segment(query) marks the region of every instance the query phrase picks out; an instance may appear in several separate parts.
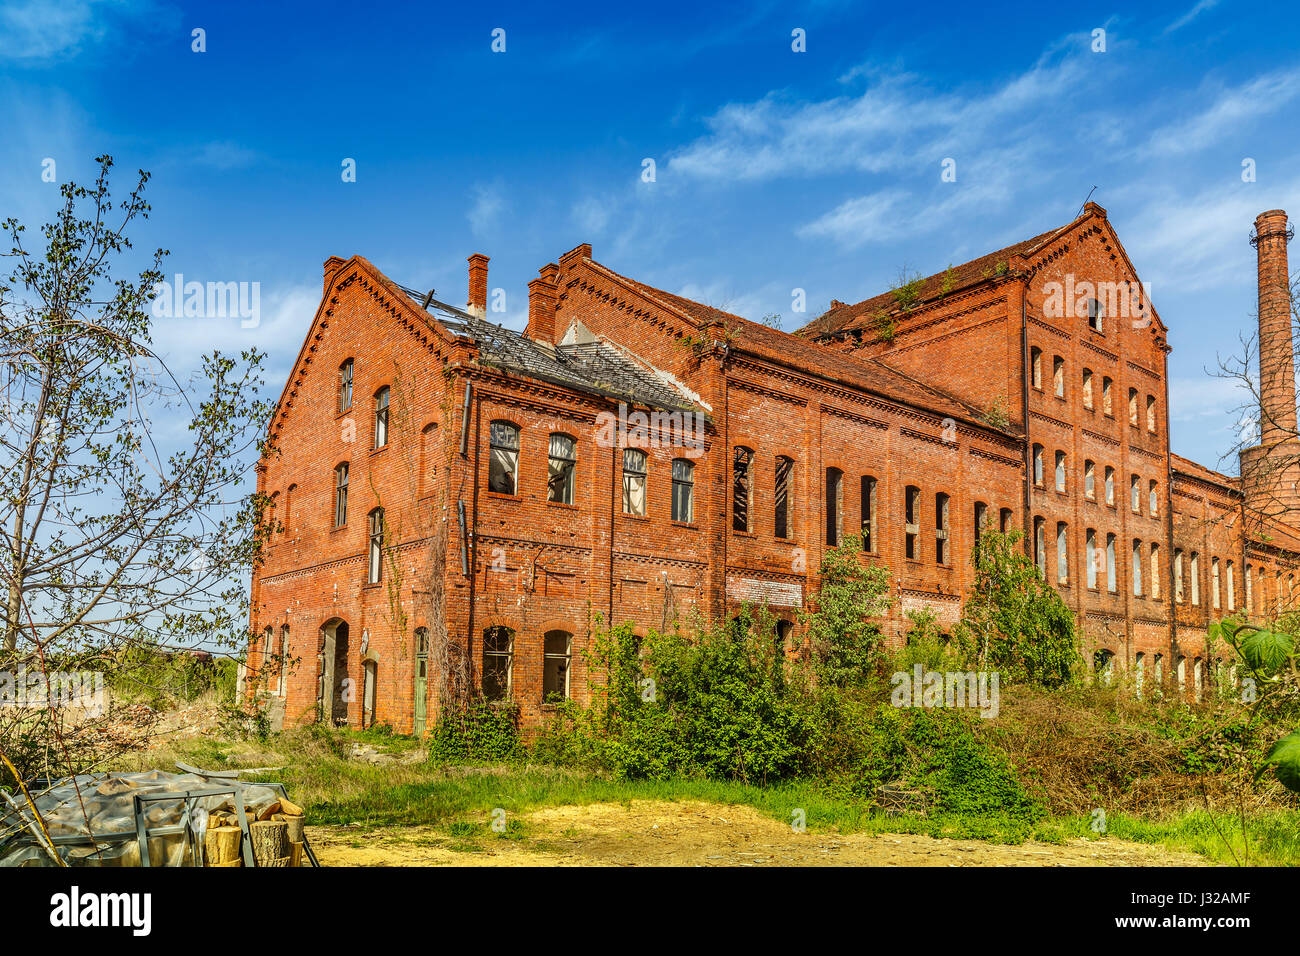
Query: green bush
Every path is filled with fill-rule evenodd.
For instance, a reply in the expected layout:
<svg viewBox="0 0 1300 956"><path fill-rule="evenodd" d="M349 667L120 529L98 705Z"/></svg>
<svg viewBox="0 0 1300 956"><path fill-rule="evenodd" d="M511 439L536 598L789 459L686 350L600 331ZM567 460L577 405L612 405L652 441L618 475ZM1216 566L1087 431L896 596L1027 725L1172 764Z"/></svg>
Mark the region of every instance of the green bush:
<svg viewBox="0 0 1300 956"><path fill-rule="evenodd" d="M517 707L490 702L478 697L461 712L445 711L428 738L429 759L434 762L447 763L466 761L509 761L519 758L524 752L520 736Z"/></svg>

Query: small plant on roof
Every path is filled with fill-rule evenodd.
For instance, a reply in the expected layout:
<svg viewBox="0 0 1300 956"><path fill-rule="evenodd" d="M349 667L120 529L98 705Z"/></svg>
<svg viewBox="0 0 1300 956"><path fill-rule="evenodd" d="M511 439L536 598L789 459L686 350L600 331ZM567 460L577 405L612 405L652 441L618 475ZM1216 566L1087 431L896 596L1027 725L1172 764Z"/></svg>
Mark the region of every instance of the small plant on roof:
<svg viewBox="0 0 1300 956"><path fill-rule="evenodd" d="M896 337L898 329L897 320L881 309L873 317L872 324L878 342L888 344L893 342Z"/></svg>
<svg viewBox="0 0 1300 956"><path fill-rule="evenodd" d="M920 291L924 281L920 275L910 274L904 266L900 271L897 283L890 290L897 305L902 311L908 311L920 301Z"/></svg>
<svg viewBox="0 0 1300 956"><path fill-rule="evenodd" d="M941 298L946 297L953 289L955 282L954 272L951 263L950 263L945 271L939 294Z"/></svg>
<svg viewBox="0 0 1300 956"><path fill-rule="evenodd" d="M1010 425L1010 420L1006 395L999 395L993 401L989 408L984 411L982 416L984 421L989 425L1000 430L1006 430Z"/></svg>

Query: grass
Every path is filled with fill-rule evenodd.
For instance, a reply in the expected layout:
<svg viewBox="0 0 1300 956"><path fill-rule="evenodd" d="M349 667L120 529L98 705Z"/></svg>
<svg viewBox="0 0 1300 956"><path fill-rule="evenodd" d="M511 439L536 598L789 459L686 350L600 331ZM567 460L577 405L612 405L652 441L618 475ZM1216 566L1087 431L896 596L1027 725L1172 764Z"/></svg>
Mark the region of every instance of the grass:
<svg viewBox="0 0 1300 956"><path fill-rule="evenodd" d="M539 764L432 765L427 763L370 763L350 758L353 743L363 743L397 758L417 745L410 739L378 733L300 728L260 742L239 742L202 738L176 742L164 756L153 750L146 758L149 766L165 767L169 757L206 768L273 767L278 769L249 778L284 782L295 800L304 804L313 824L353 825L364 831L391 826L432 826L450 837L449 849L467 853L482 852L488 840L525 840L529 827L520 817L539 808L639 801L691 801L751 807L774 820L790 823L795 810L802 810L810 833L927 834L935 838L972 839L1010 845L1031 840L1057 845L1073 839L1098 839L1091 814L1053 815L1037 822L1002 815L887 815L873 810L865 801L829 792L819 781L796 781L766 786L702 779L655 781L616 780L600 774ZM1215 863L1233 865L1248 859L1252 865L1300 865L1300 815L1284 810L1251 812L1246 822L1249 856L1244 851L1240 822L1234 815L1200 810L1153 819L1121 811L1107 815L1104 836L1198 854ZM498 807L508 812L506 832L493 832L489 815Z"/></svg>

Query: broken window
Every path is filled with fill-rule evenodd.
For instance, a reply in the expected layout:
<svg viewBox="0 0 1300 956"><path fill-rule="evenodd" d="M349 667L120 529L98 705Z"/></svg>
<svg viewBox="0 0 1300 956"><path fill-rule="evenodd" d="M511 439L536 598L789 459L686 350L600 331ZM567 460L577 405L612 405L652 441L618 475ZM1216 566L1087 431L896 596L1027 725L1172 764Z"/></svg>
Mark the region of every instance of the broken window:
<svg viewBox="0 0 1300 956"><path fill-rule="evenodd" d="M750 532L750 513L752 501L751 474L754 450L738 445L734 448L733 463L733 531Z"/></svg>
<svg viewBox="0 0 1300 956"><path fill-rule="evenodd" d="M1193 552L1190 557L1190 579L1191 601L1193 605L1199 606L1200 602L1199 577L1199 553Z"/></svg>
<svg viewBox="0 0 1300 956"><path fill-rule="evenodd" d="M876 495L877 481L873 476L863 476L860 481L862 546L864 551L874 553L877 549L877 535Z"/></svg>
<svg viewBox="0 0 1300 956"><path fill-rule="evenodd" d="M1085 408L1090 409L1094 408L1093 391L1093 374L1090 369L1084 368L1082 376L1082 392L1083 404Z"/></svg>
<svg viewBox="0 0 1300 956"><path fill-rule="evenodd" d="M1141 496L1140 477L1136 474L1132 474L1130 481L1130 487L1131 509L1134 513L1140 513L1141 509Z"/></svg>
<svg viewBox="0 0 1300 956"><path fill-rule="evenodd" d="M1010 530L1013 516L1012 509L1006 508L1000 509L999 520L999 531L1005 534Z"/></svg>
<svg viewBox="0 0 1300 956"><path fill-rule="evenodd" d="M1113 467L1107 466L1105 470L1104 488L1105 492L1105 504L1114 506L1115 502L1114 471Z"/></svg>
<svg viewBox="0 0 1300 956"><path fill-rule="evenodd" d="M339 368L338 413L341 414L351 409L352 404L353 374L354 360L350 358L342 363Z"/></svg>
<svg viewBox="0 0 1300 956"><path fill-rule="evenodd" d="M1098 332L1103 332L1103 322L1104 312L1101 304L1096 298L1089 298L1086 304L1086 311L1089 327Z"/></svg>
<svg viewBox="0 0 1300 956"><path fill-rule="evenodd" d="M1055 397L1065 398L1065 360L1060 356L1055 356L1053 360L1053 385Z"/></svg>
<svg viewBox="0 0 1300 956"><path fill-rule="evenodd" d="M840 541L842 504L842 470L835 468L828 468L826 472L825 502L826 514L826 544L830 547L838 547Z"/></svg>
<svg viewBox="0 0 1300 956"><path fill-rule="evenodd" d="M974 505L974 540L977 544L980 540L983 528L987 520L988 506L985 502L977 501Z"/></svg>
<svg viewBox="0 0 1300 956"><path fill-rule="evenodd" d="M949 496L944 493L936 493L936 563L942 565L948 563L949 555L948 543L949 531Z"/></svg>
<svg viewBox="0 0 1300 956"><path fill-rule="evenodd" d="M1160 548L1159 544L1153 543L1150 547L1150 569L1149 573L1150 581L1150 591L1152 599L1159 599L1161 595L1160 580Z"/></svg>
<svg viewBox="0 0 1300 956"><path fill-rule="evenodd" d="M1112 402L1112 380L1108 377L1104 377L1102 391L1102 409L1104 414L1108 416L1113 415Z"/></svg>
<svg viewBox="0 0 1300 956"><path fill-rule="evenodd" d="M1107 579L1107 589L1112 593L1117 591L1116 540L1114 533L1107 534L1106 545Z"/></svg>
<svg viewBox="0 0 1300 956"><path fill-rule="evenodd" d="M1139 425L1139 392L1134 388L1130 388L1128 394L1128 411L1129 421L1131 425L1135 426Z"/></svg>
<svg viewBox="0 0 1300 956"><path fill-rule="evenodd" d="M1184 557L1182 549L1175 549L1174 556L1173 572L1175 601L1183 604L1185 600L1184 579L1183 571Z"/></svg>
<svg viewBox="0 0 1300 956"><path fill-rule="evenodd" d="M552 703L569 698L570 691L569 677L572 635L568 632L561 630L546 631L544 641L543 703Z"/></svg>
<svg viewBox="0 0 1300 956"><path fill-rule="evenodd" d="M1146 426L1148 431L1153 433L1157 430L1156 417L1156 398L1152 395L1146 395Z"/></svg>
<svg viewBox="0 0 1300 956"><path fill-rule="evenodd" d="M1031 384L1033 388L1041 390L1042 386L1042 355L1041 350L1035 347L1031 349Z"/></svg>
<svg viewBox="0 0 1300 956"><path fill-rule="evenodd" d="M513 630L503 626L493 626L484 631L482 690L484 697L489 700L503 700L510 698L512 679L513 647Z"/></svg>
<svg viewBox="0 0 1300 956"><path fill-rule="evenodd" d="M1153 517L1157 516L1159 511L1158 502L1158 483L1154 480L1149 481L1149 515Z"/></svg>
<svg viewBox="0 0 1300 956"><path fill-rule="evenodd" d="M687 459L673 459L672 468L672 520L688 524L693 523L693 476L694 464Z"/></svg>
<svg viewBox="0 0 1300 956"><path fill-rule="evenodd" d="M386 385L375 394L374 435L374 449L384 448L388 441L389 409L389 401L390 389Z"/></svg>
<svg viewBox="0 0 1300 956"><path fill-rule="evenodd" d="M1095 500L1095 462L1086 459L1084 469L1084 491L1085 497Z"/></svg>
<svg viewBox="0 0 1300 956"><path fill-rule="evenodd" d="M919 513L920 491L919 487L908 485L905 490L905 558L919 560Z"/></svg>
<svg viewBox="0 0 1300 956"><path fill-rule="evenodd" d="M1033 482L1035 486L1039 487L1043 486L1044 478L1043 446L1035 443L1032 447Z"/></svg>
<svg viewBox="0 0 1300 956"><path fill-rule="evenodd" d="M519 427L508 421L496 420L490 423L489 437L490 449L488 487L490 492L514 496L517 492L517 475L519 452Z"/></svg>
<svg viewBox="0 0 1300 956"><path fill-rule="evenodd" d="M1097 589L1097 576L1100 569L1101 557L1096 545L1096 531L1090 528L1086 530L1085 558L1086 566L1086 584L1089 589Z"/></svg>
<svg viewBox="0 0 1300 956"><path fill-rule="evenodd" d="M344 462L336 466L335 473L336 477L335 486L335 510L334 523L335 527L342 527L346 524L347 514L348 475L349 469L348 463Z"/></svg>
<svg viewBox="0 0 1300 956"><path fill-rule="evenodd" d="M382 568L384 525L384 513L382 508L376 508L369 513L369 542L368 583L378 583L382 577Z"/></svg>
<svg viewBox="0 0 1300 956"><path fill-rule="evenodd" d="M1058 585L1067 585L1069 580L1068 565L1068 530L1066 522L1058 522L1056 531L1057 569Z"/></svg>
<svg viewBox="0 0 1300 956"><path fill-rule="evenodd" d="M548 502L571 505L574 501L576 462L576 440L570 436L560 433L552 433L549 440L548 479Z"/></svg>
<svg viewBox="0 0 1300 956"><path fill-rule="evenodd" d="M1045 581L1047 577L1047 561L1045 537L1045 520L1041 517L1035 517L1033 521L1033 534L1034 560L1040 574Z"/></svg>
<svg viewBox="0 0 1300 956"><path fill-rule="evenodd" d="M646 453L639 449L628 448L623 451L623 513L640 517L646 515L646 480L647 476Z"/></svg>
<svg viewBox="0 0 1300 956"><path fill-rule="evenodd" d="M775 537L787 539L790 535L790 494L792 487L792 478L793 460L785 456L777 456L775 464L774 512L775 524Z"/></svg>
<svg viewBox="0 0 1300 956"><path fill-rule="evenodd" d="M1055 452L1055 489L1059 492L1066 492L1066 455L1064 451L1059 450Z"/></svg>

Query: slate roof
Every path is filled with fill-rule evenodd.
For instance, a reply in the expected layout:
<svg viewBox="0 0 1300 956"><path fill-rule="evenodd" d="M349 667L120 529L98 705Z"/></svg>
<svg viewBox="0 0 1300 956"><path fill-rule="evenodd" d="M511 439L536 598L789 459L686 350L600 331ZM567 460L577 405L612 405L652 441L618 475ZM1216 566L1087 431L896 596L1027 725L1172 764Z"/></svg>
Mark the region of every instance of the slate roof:
<svg viewBox="0 0 1300 956"><path fill-rule="evenodd" d="M993 427L984 420L983 411L957 397L914 378L876 359L850 354L683 297L618 274L597 264L599 268L645 294L678 310L699 323L720 322L731 332L732 345L762 358L889 399L942 415L976 422L985 427Z"/></svg>
<svg viewBox="0 0 1300 956"><path fill-rule="evenodd" d="M607 343L599 341L579 344L553 346L535 341L519 333L432 298L425 308L425 294L398 286L412 301L452 334L471 338L478 347L480 360L485 365L581 391L663 410L698 411L696 405L664 379Z"/></svg>
<svg viewBox="0 0 1300 956"><path fill-rule="evenodd" d="M956 266L931 275L923 279L918 289L918 302L925 301L942 294L952 294L995 276L999 263L1005 263L1017 255L1030 255L1092 214L1088 212L1060 227L1016 243ZM894 311L898 307L893 292L889 291L853 304L841 304L799 329L795 334L814 338L861 329L872 325L877 315ZM944 291L945 282L949 287Z"/></svg>

